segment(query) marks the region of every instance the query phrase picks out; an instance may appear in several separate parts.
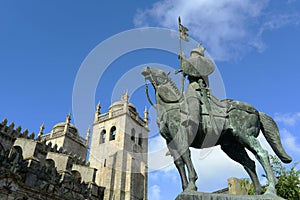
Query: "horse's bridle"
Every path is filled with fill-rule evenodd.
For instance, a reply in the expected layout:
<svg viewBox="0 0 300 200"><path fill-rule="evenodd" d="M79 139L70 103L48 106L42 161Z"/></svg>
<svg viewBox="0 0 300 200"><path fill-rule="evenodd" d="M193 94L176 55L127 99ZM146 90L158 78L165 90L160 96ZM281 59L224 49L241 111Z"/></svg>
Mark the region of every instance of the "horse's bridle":
<svg viewBox="0 0 300 200"><path fill-rule="evenodd" d="M156 110L156 107L151 100L149 95L148 84L145 78L145 90L147 98L151 106L153 106Z"/></svg>

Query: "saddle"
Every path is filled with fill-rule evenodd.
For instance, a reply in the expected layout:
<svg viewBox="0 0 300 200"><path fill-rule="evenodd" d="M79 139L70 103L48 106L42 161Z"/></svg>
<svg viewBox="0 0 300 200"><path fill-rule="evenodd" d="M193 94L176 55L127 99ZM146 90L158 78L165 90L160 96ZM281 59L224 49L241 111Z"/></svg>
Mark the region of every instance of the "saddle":
<svg viewBox="0 0 300 200"><path fill-rule="evenodd" d="M241 110L247 112L251 114L259 114L257 110L251 104L231 99L226 99L218 100L214 95L210 95L210 100L209 102L211 107L211 111L213 116L216 117L226 118L231 111L236 110ZM203 114L210 114L207 112L203 112Z"/></svg>
<svg viewBox="0 0 300 200"><path fill-rule="evenodd" d="M245 111L249 113L258 114L258 111L251 105L247 103L236 101L232 99L226 99L219 101L214 95L210 94L206 97L202 97L201 107L202 127L201 125L202 131L206 134L201 137L197 134L195 142L201 138L201 143L191 143L193 147L199 147L199 144L204 148L213 146L217 141L223 130L226 123L226 118L229 118L230 112L236 110L240 110Z"/></svg>
<svg viewBox="0 0 300 200"><path fill-rule="evenodd" d="M226 118L227 114L228 107L227 102L221 101L218 100L215 96L211 94L209 100L210 105L211 107L211 111L213 116L216 117ZM205 114L210 114L208 113L202 113Z"/></svg>
<svg viewBox="0 0 300 200"><path fill-rule="evenodd" d="M227 106L227 102L223 102L218 100L215 96L208 93L206 89L200 91L201 97L199 100L201 109L201 113L199 113L200 117L200 125L197 132L189 131L190 135L190 141L193 141L190 146L197 148L204 148L214 146L218 140L219 136L220 136L222 131L223 131L227 116L227 112L228 108Z"/></svg>
<svg viewBox="0 0 300 200"><path fill-rule="evenodd" d="M241 110L247 112L251 114L255 114L259 115L259 113L251 104L243 102L232 100L234 99L226 99L222 100L222 101L226 102L227 108L227 113L229 113L233 110Z"/></svg>

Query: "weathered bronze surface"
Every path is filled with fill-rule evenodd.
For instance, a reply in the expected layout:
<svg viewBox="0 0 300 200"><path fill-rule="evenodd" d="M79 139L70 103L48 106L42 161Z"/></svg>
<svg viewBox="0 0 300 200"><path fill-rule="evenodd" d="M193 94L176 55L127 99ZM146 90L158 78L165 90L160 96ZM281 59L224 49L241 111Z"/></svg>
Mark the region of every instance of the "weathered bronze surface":
<svg viewBox="0 0 300 200"><path fill-rule="evenodd" d="M278 157L285 163L291 162L292 158L287 154L282 146L278 128L273 119L264 113L258 111L250 104L229 99L220 101L211 94L206 78L209 73L204 74L198 73L191 73L183 68L183 72L188 78L190 82L187 91L181 93L168 75L164 71L155 68L145 67L142 71L142 75L151 82L155 90L157 117L157 121L161 135L166 140L168 147L181 178L182 187L185 192L197 190L195 182L198 178L191 159L189 147L193 147L198 149L220 145L222 150L232 159L242 165L254 183L255 194L260 195L263 191L258 179L255 167L255 163L247 154L246 149L253 153L265 170L268 181L268 185L265 194L276 196L276 191L275 186L277 181L272 171L267 150L263 149L257 138L261 130L264 136ZM195 69L201 67L201 62L196 62L197 65ZM204 199L193 196L191 199ZM227 197L224 199L232 199ZM183 199L179 196L178 199ZM203 57L205 55L198 55Z"/></svg>

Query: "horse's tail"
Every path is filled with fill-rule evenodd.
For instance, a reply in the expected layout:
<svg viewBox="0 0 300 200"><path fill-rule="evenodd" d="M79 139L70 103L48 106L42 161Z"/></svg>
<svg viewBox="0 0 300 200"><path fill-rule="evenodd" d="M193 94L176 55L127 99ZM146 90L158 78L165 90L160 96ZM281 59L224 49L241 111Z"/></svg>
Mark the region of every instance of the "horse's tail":
<svg viewBox="0 0 300 200"><path fill-rule="evenodd" d="M267 141L270 145L273 150L283 163L289 163L293 160L292 159L285 151L282 145L280 138L280 134L277 126L275 122L271 117L264 113L260 112L259 111L259 115L261 124L261 129Z"/></svg>

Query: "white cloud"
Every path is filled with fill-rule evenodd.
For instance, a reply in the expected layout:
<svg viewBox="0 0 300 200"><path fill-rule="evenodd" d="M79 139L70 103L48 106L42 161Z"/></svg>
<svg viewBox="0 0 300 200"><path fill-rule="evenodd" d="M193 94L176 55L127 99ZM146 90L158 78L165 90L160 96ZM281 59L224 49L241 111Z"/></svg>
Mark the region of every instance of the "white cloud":
<svg viewBox="0 0 300 200"><path fill-rule="evenodd" d="M166 143L164 139L159 135L149 139L149 143L148 164L148 171L150 172L154 172L158 170L163 170L168 171L171 165L172 166L173 164L173 158L170 156L166 156L166 154L168 151Z"/></svg>
<svg viewBox="0 0 300 200"><path fill-rule="evenodd" d="M259 52L263 52L266 47L263 41L262 40L262 36L265 31L269 30L273 30L278 29L289 24L299 25L299 17L300 17L298 13L293 13L295 14L287 14L273 15L269 16L269 17L265 22L261 24L260 28L259 28L256 36L252 42L251 43Z"/></svg>
<svg viewBox="0 0 300 200"><path fill-rule="evenodd" d="M178 179L180 178L175 167L174 163L170 163L170 165L169 166L164 168L160 170L153 171L148 174L150 174L149 176L151 180L155 181L159 181L161 179L172 181L174 183L179 183L180 180Z"/></svg>
<svg viewBox="0 0 300 200"><path fill-rule="evenodd" d="M162 199L160 197L161 190L160 192L160 187L158 185L154 185L150 187L149 190L149 197L151 197L151 200L158 200Z"/></svg>
<svg viewBox="0 0 300 200"><path fill-rule="evenodd" d="M297 138L292 135L288 130L284 129L281 130L282 136L282 140L283 146L287 148L295 153L297 153L299 156L300 150L300 145L298 144L297 143Z"/></svg>
<svg viewBox="0 0 300 200"><path fill-rule="evenodd" d="M248 177L244 171L243 167L238 164L230 159L219 147L214 147L212 151L204 158L200 155L202 150L192 150L192 158L199 178L197 184L199 191L211 192L227 187L227 179L231 177L239 177L237 178Z"/></svg>
<svg viewBox="0 0 300 200"><path fill-rule="evenodd" d="M134 24L139 27L142 26L147 26L155 24L168 28L177 29L177 17L181 16L183 25L187 26L190 30L189 32L192 37L203 42L214 59L219 60L227 60L241 56L253 47L261 51L266 47L261 38L265 30L270 30L279 28L287 24L299 24L299 15L291 13L271 14L265 12L271 1L269 0L220 0L216 1L206 0L163 0L155 3L148 9L138 11L134 19Z"/></svg>
<svg viewBox="0 0 300 200"><path fill-rule="evenodd" d="M296 113L289 113L283 114L275 113L275 118L274 116L275 121L283 123L285 125L290 126L294 126L299 119L300 121L300 112Z"/></svg>

